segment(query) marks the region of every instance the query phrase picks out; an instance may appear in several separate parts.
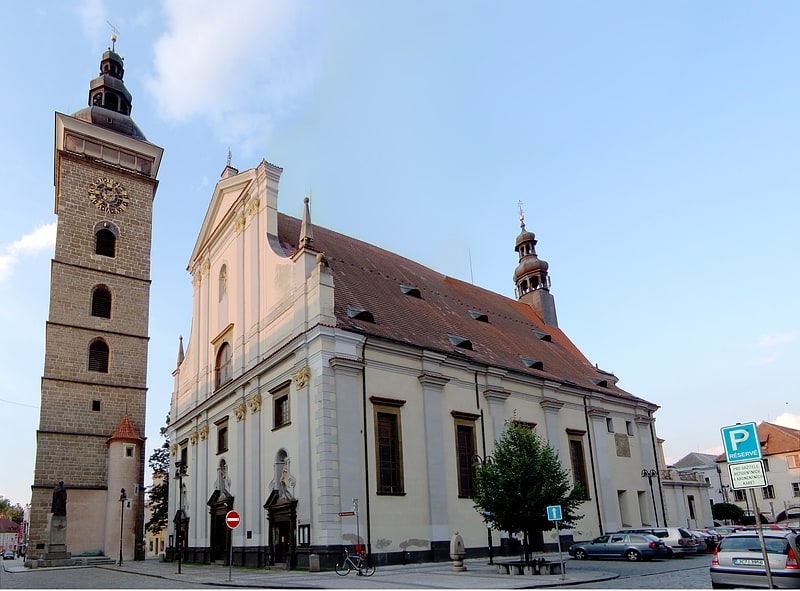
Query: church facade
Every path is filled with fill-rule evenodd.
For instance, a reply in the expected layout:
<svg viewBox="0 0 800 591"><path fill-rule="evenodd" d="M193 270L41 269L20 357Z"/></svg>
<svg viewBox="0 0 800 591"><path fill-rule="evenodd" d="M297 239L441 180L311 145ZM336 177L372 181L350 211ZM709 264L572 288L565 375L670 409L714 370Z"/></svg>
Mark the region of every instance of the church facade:
<svg viewBox="0 0 800 591"><path fill-rule="evenodd" d="M312 224L307 198L300 219L278 212L279 167L264 161L241 173L228 163L214 191L188 266L193 281L192 332L185 349L181 340L171 403L170 546L167 555L197 562L226 561L232 545L234 564L330 568L341 558L342 546L364 545L379 564L448 559L449 540L458 530L470 555L485 555L509 546L505 533L489 530L471 502L474 463L489 459L507 421L530 425L557 450L563 466L587 493L579 526L566 534L583 540L617 528L656 524L663 512L654 404L618 388L616 377L590 363L558 326L548 266L536 253L536 239L520 215L521 232L508 240L520 259L514 272L515 300L446 276L386 250ZM224 516L233 509L242 517L236 529L227 528ZM557 541L547 532L539 543L554 549ZM654 479L642 478L643 468L654 473Z"/></svg>
<svg viewBox="0 0 800 591"><path fill-rule="evenodd" d="M58 217L55 251L51 266L49 315L46 324L44 372L41 382L41 405L31 503L28 561L65 559L77 554L124 558L144 557L143 514L145 451L143 437L145 422L152 210L162 149L148 141L130 117L132 99L123 82L123 58L111 48L102 55L99 75L90 82L89 106L71 115L55 114L55 212ZM60 481L64 483L57 496L52 493Z"/></svg>

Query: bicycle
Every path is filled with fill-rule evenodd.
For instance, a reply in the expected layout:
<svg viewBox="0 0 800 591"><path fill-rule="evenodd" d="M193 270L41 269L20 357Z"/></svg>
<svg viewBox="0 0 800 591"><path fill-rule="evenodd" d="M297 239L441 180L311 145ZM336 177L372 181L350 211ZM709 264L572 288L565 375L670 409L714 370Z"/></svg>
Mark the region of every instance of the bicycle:
<svg viewBox="0 0 800 591"><path fill-rule="evenodd" d="M358 576L372 576L375 572L376 568L372 561L367 559L366 553L361 552L351 555L346 547L344 553L343 562L335 564L335 571L338 576L347 576L354 568L357 572Z"/></svg>

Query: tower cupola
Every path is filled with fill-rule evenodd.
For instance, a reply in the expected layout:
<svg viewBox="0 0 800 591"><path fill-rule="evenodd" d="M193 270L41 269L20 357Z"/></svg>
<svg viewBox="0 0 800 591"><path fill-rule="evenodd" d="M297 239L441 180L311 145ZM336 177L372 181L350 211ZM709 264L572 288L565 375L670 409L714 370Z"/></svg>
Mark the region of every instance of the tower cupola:
<svg viewBox="0 0 800 591"><path fill-rule="evenodd" d="M115 50L116 35L111 35L112 47L103 53L100 63L100 71L98 76L91 80L89 92L88 106L74 113L74 117L117 132L118 132L146 142L146 138L130 116L132 108L132 96L123 83L124 71L123 59Z"/></svg>
<svg viewBox="0 0 800 591"><path fill-rule="evenodd" d="M521 201L519 207L519 217L521 230L516 239L515 250L518 254L519 262L513 276L517 299L531 305L548 325L557 326L554 298L549 292L551 285L548 272L549 266L547 262L539 258L535 249L537 242L534 233L526 230Z"/></svg>

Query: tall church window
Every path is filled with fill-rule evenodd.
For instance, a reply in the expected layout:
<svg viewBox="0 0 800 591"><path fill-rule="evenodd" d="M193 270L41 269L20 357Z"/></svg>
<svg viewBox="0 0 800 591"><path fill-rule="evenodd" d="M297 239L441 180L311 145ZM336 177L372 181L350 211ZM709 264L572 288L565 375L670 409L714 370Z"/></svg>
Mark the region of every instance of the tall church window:
<svg viewBox="0 0 800 591"><path fill-rule="evenodd" d="M589 490L589 484L587 476L583 437L584 432L567 430L568 438L570 459L574 484L580 484L583 489L584 495L583 499L590 499Z"/></svg>
<svg viewBox="0 0 800 591"><path fill-rule="evenodd" d="M88 370L93 372L108 373L109 363L109 348L106 342L101 339L97 339L91 343L89 349Z"/></svg>
<svg viewBox="0 0 800 591"><path fill-rule="evenodd" d="M291 418L289 400L289 388L287 387L281 389L273 394L273 428L276 429L284 426L290 424Z"/></svg>
<svg viewBox="0 0 800 591"><path fill-rule="evenodd" d="M111 318L111 304L112 298L111 293L105 286L98 286L92 293L91 315L96 317Z"/></svg>
<svg viewBox="0 0 800 591"><path fill-rule="evenodd" d="M232 354L230 345L225 341L220 347L217 354L215 370L215 387L219 387L232 379Z"/></svg>
<svg viewBox="0 0 800 591"><path fill-rule="evenodd" d="M95 245L95 253L99 255L115 258L116 240L116 235L111 230L103 228L97 231L95 236L96 240Z"/></svg>

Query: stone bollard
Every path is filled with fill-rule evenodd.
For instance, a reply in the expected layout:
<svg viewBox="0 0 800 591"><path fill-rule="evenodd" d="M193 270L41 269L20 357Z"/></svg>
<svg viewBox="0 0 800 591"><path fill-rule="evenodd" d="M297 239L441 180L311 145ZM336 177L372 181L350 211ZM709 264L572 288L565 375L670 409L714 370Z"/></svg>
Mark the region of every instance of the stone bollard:
<svg viewBox="0 0 800 591"><path fill-rule="evenodd" d="M465 551L464 542L462 537L457 530L451 539L450 546L450 557L452 561L452 570L458 572L467 570L464 564Z"/></svg>

